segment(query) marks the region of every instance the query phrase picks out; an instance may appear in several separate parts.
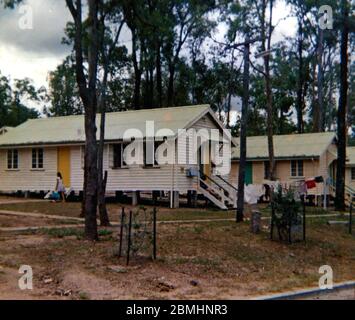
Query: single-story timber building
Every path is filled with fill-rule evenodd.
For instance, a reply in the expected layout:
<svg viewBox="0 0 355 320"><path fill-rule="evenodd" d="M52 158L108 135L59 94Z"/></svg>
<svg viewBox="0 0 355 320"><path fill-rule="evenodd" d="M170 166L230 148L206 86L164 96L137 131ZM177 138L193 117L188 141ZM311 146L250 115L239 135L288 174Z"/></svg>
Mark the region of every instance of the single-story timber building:
<svg viewBox="0 0 355 320"><path fill-rule="evenodd" d="M211 152L212 148L198 149L196 161L190 161L192 151L190 143L180 143L179 130L190 129L213 131L218 133L217 143L226 142L230 145L234 143L231 138L225 135L224 127L208 105L151 109L110 113L106 114L106 120L104 158L104 170L108 172L107 193L130 193L134 203L140 192L164 191L169 193L171 207L177 207L179 203L179 196L184 194L194 197L199 194L208 199L218 207L224 209L235 206L236 200L236 190L228 183L229 169L225 177L215 174L216 165L212 160L211 154L205 155L204 152ZM0 192L4 193L25 192L46 192L54 189L57 172L62 174L65 187L78 194L83 188L85 132L83 115L72 116L43 118L30 120L16 127L9 130L4 129L0 137ZM172 164L140 164L126 165L123 155L124 148L133 141L124 137L127 130L139 130L142 134L142 141L151 138L146 131L146 121L154 122L154 150L167 139L173 141L175 150L174 157L188 155L186 163L182 164L177 160ZM222 152L223 164L230 167L231 147L228 152ZM97 128L100 123L100 115L97 115ZM191 136L187 134L189 140Z"/></svg>
<svg viewBox="0 0 355 320"><path fill-rule="evenodd" d="M289 185L299 181L307 180L321 175L325 181L329 178L335 179L337 151L337 140L335 132L324 132L322 133L292 134L288 135L277 135L273 136L274 144L276 179L283 184ZM253 136L247 138L247 154L246 177L246 184L257 184L261 185L265 183L269 173L268 147L267 136ZM235 142L238 146L232 149L232 161L230 178L230 182L234 185L238 185L239 159L240 151L239 146L239 142L236 138ZM317 183L317 187L308 191L308 195L321 196L325 193L323 183ZM329 189L325 192L329 194Z"/></svg>

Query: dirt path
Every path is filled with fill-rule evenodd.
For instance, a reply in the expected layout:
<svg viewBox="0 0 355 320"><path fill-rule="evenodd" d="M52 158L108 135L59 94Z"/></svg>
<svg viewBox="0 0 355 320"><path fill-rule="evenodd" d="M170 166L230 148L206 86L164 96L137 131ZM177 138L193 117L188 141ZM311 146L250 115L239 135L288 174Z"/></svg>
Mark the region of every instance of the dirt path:
<svg viewBox="0 0 355 320"><path fill-rule="evenodd" d="M27 203L31 203L43 201L44 200L34 199L27 199L21 198L15 199L12 197L8 197L0 196L0 204L10 204Z"/></svg>
<svg viewBox="0 0 355 320"><path fill-rule="evenodd" d="M24 212L14 211L4 210L0 210L0 215L17 216L27 217L42 218L50 219L65 220L71 220L83 222L84 220L83 218L73 217L64 216L56 215L51 215L39 213Z"/></svg>
<svg viewBox="0 0 355 320"><path fill-rule="evenodd" d="M57 229L61 228L78 227L83 227L84 225L85 219L76 217L56 215L52 215L39 213L27 212L12 211L6 210L0 210L0 216L8 217L6 216L32 218L33 224L31 225L30 221L27 221L26 226L12 226L12 225L0 227L0 232L15 232L17 233L30 231L34 231L45 228L53 228ZM231 222L236 219L220 218L215 218L211 219L195 219L173 220L157 221L157 224L166 225L177 224L181 225L186 224L200 223L223 222ZM57 224L51 223L47 225L43 225L43 220L48 222L52 220L80 222L82 224ZM325 215L310 215L306 217L309 219L323 217L334 217L339 216L336 214L329 214ZM115 222L111 222L111 227L116 227L120 225L119 223ZM269 220L271 217L262 217L261 220ZM41 219L40 223L36 223L34 219ZM96 223L100 224L99 219Z"/></svg>

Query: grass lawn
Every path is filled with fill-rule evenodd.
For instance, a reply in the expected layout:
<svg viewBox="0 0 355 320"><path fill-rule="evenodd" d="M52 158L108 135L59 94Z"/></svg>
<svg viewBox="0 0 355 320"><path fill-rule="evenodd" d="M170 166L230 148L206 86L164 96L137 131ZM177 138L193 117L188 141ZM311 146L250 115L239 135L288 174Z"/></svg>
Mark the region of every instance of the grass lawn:
<svg viewBox="0 0 355 320"><path fill-rule="evenodd" d="M319 267L323 265L330 265L333 269L335 282L354 280L355 270L355 237L347 234L344 226L328 226L325 218L313 220L308 224L307 243L297 243L290 245L269 240L269 232L264 228L262 233L256 235L249 233L249 223L237 224L233 222L217 222L166 224L158 226L158 261L151 261L149 255L132 257L130 266L126 267L124 258L118 259L116 255L118 246L118 227L100 230L100 242L92 243L82 239L83 229L66 229L59 231L48 229L21 235L0 235L0 283L3 289L0 293L0 299L10 298L93 299L154 299L158 298L201 299L245 298L256 295L318 285ZM21 264L32 265L34 274L34 290L30 292L23 292L17 289L18 269Z"/></svg>
<svg viewBox="0 0 355 320"><path fill-rule="evenodd" d="M71 217L79 217L81 210L81 203L77 202L56 203L52 203L48 201L40 201L36 202L26 202L6 204L0 204L0 211L4 210L24 212L41 213L51 215L57 215ZM235 211L225 211L210 209L191 209L187 208L171 209L164 207L159 207L157 217L159 221L182 220L215 219L235 218ZM136 211L138 207L134 208L129 205L111 204L107 205L111 221L119 221L122 208L123 205L127 212L131 209ZM153 208L150 206L145 206L149 209Z"/></svg>

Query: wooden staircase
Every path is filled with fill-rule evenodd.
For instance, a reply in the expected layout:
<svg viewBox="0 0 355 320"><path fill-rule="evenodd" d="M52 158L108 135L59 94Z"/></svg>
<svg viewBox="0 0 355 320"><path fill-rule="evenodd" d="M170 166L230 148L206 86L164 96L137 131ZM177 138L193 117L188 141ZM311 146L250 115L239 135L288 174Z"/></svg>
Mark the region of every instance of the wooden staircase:
<svg viewBox="0 0 355 320"><path fill-rule="evenodd" d="M350 187L346 185L345 186L345 205L348 207L350 207L353 202L354 204L355 198L355 190ZM330 194L334 197L335 197L336 191L335 181L331 180L330 179L329 188Z"/></svg>
<svg viewBox="0 0 355 320"><path fill-rule="evenodd" d="M232 185L228 185L229 183L221 177L215 175L213 178L202 173L200 173L198 188L198 193L201 194L211 202L219 208L225 210L236 208L236 200L237 194L236 189Z"/></svg>

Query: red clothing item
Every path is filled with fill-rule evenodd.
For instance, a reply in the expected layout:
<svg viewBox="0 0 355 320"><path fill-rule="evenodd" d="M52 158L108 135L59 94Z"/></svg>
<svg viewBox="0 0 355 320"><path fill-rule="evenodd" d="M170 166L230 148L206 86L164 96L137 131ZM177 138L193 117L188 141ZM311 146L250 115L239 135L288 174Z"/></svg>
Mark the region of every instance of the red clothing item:
<svg viewBox="0 0 355 320"><path fill-rule="evenodd" d="M316 188L316 184L315 180L309 180L305 182L307 187L307 189L311 189Z"/></svg>

